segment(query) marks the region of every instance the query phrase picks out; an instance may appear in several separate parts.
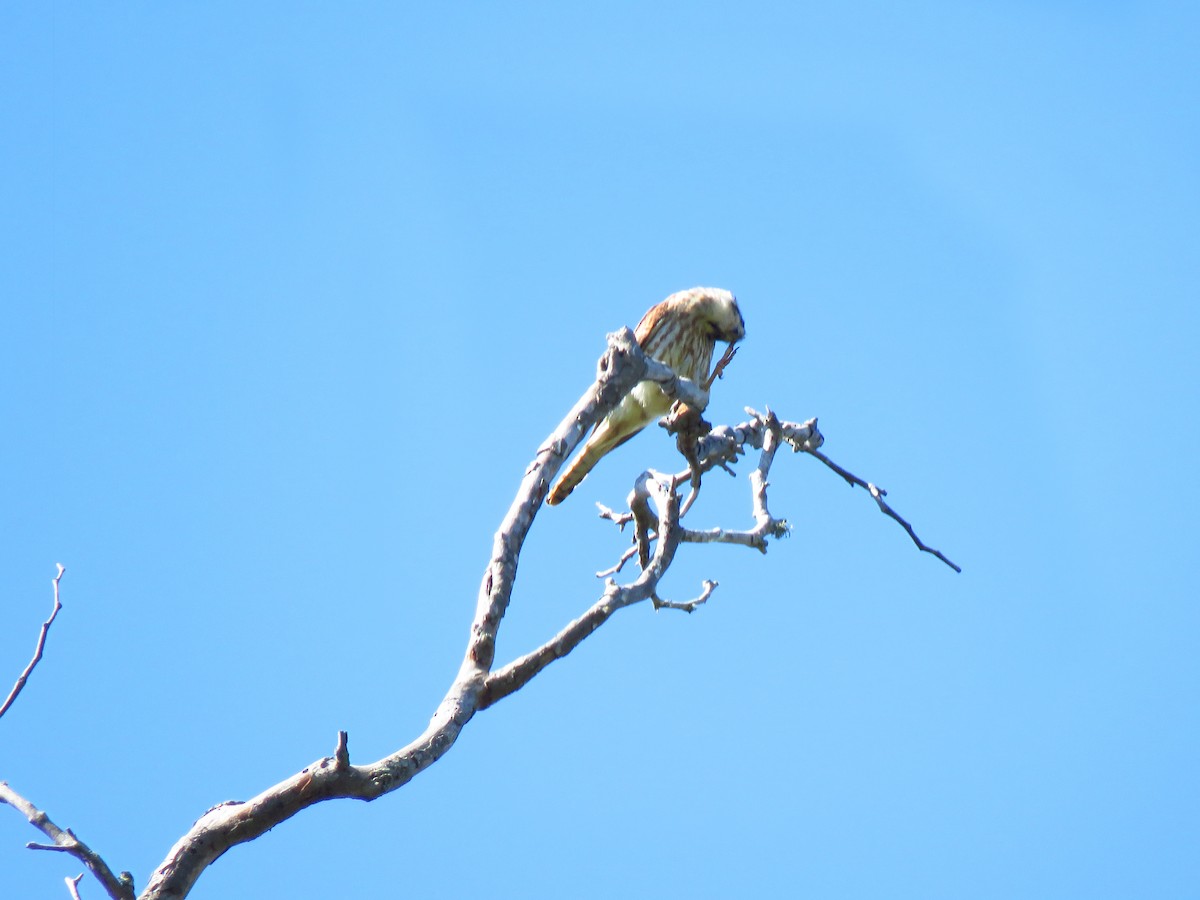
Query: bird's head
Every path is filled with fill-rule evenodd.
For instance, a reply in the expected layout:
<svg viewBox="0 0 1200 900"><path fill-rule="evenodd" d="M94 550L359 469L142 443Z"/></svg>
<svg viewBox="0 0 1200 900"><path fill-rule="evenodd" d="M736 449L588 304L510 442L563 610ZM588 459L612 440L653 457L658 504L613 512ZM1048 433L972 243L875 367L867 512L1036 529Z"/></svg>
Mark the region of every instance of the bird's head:
<svg viewBox="0 0 1200 900"><path fill-rule="evenodd" d="M744 322L735 297L730 291L718 288L698 287L686 292L693 295L696 309L710 325L712 338L716 341L735 343L745 337Z"/></svg>

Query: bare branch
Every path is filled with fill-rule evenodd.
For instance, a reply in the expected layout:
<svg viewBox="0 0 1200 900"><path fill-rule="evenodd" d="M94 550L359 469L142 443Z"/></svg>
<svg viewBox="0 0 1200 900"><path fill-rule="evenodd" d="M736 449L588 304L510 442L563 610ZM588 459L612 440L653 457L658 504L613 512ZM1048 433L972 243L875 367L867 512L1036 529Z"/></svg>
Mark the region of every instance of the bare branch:
<svg viewBox="0 0 1200 900"><path fill-rule="evenodd" d="M0 718L4 715L12 705L24 687L30 675L42 657L49 630L62 606L59 597L59 584L65 569L61 564L57 564L57 573L53 580L53 588L54 604L52 612L46 621L42 625L33 658L20 675L5 701L0 707Z"/></svg>
<svg viewBox="0 0 1200 900"><path fill-rule="evenodd" d="M611 520L623 531L625 525L632 521L633 517L632 513L618 513L601 503L597 503L600 518Z"/></svg>
<svg viewBox="0 0 1200 900"><path fill-rule="evenodd" d="M766 489L768 485L767 477L781 437L780 424L775 414L768 409L767 416L764 422L764 436L759 465L750 476L753 501L753 514L757 527L764 530L772 529L774 521L767 508Z"/></svg>
<svg viewBox="0 0 1200 900"><path fill-rule="evenodd" d="M68 877L64 878L66 884L69 892L73 900L82 900L78 890L78 885L84 876L82 872L73 879Z"/></svg>
<svg viewBox="0 0 1200 900"><path fill-rule="evenodd" d="M876 501L882 512L899 523L907 532L915 545L922 551L930 553L958 573L962 572L961 568L950 560L939 551L923 543L916 534L912 526L903 518L897 514L883 498L888 493L884 489L865 481L837 464L814 448L804 448L806 452L818 459L838 474L852 486L860 486L867 490Z"/></svg>
<svg viewBox="0 0 1200 900"><path fill-rule="evenodd" d="M815 457L853 486L865 488L876 501L881 511L899 523L919 549L933 555L955 571L961 573L961 568L938 550L921 541L912 526L885 501L887 491L862 479L840 466L819 450L825 440L817 426L817 418L803 423L780 421L778 425L781 438L797 452L805 452ZM753 419L735 426L718 426L700 441L697 454L703 471L719 465L725 467L736 459L746 445L761 448L764 440L764 424L771 412L761 413L747 406L746 411ZM764 547L748 533L715 528L709 530L685 532L684 542L722 542ZM675 484L682 484L691 478L690 468L675 475Z"/></svg>
<svg viewBox="0 0 1200 900"><path fill-rule="evenodd" d="M780 441L783 437L783 425L769 409L761 420L761 450L759 464L750 476L753 515L756 523L754 528L744 531L715 528L707 530L684 530L680 540L691 543L730 543L752 547L766 554L768 537L780 538L788 534L789 526L786 520L776 519L768 512L767 500L768 474Z"/></svg>
<svg viewBox="0 0 1200 900"><path fill-rule="evenodd" d="M680 529L679 541L689 543L726 543L752 547L766 553L766 538L787 536L790 527L786 520L773 518L767 510L766 500L767 476L780 440L797 449L820 446L824 440L814 419L801 423L780 421L770 410L763 414L747 407L753 419L735 426L718 426L697 442L695 456L689 460L689 469L669 477L673 488L691 480L697 468L706 471L719 465L733 475L727 463L744 454L747 445L761 449L759 465L751 477L752 500L756 526L749 530L715 528L704 530ZM646 523L635 528L635 539L644 559L647 555L651 531L657 527L657 518L636 489L629 499L630 512L618 513L599 503L602 518L609 519L623 528L626 523L644 518ZM620 571L634 551L626 551L616 565L597 575L604 577ZM680 519L686 513L696 495L693 489L681 510ZM650 471L642 476L664 477Z"/></svg>
<svg viewBox="0 0 1200 900"><path fill-rule="evenodd" d="M596 380L537 451L494 538L492 556L484 575L461 669L424 732L406 747L370 765L350 765L341 739L333 757L324 758L244 803L226 802L206 812L173 847L150 880L142 899L185 897L203 870L230 847L253 839L311 805L334 798L372 800L402 786L443 756L475 713L494 702L494 694L485 690L494 660L497 631L508 606L515 581L518 558L531 524L559 468L591 427L615 407L636 384L646 378L658 381L666 392L690 403L705 400L694 385L644 354L628 327L608 336L608 348L598 363Z"/></svg>
<svg viewBox="0 0 1200 900"><path fill-rule="evenodd" d="M744 454L746 445L760 450L763 445L767 415L747 407L746 411L753 417L750 421L733 426L724 425L713 428L698 444L697 454L702 470L706 471L719 466L729 471L728 464L734 463L740 455ZM820 447L824 440L817 427L816 418L801 423L778 421L780 434L783 440L797 450ZM690 478L690 469L675 476L677 486Z"/></svg>
<svg viewBox="0 0 1200 900"><path fill-rule="evenodd" d="M596 577L601 578L606 578L618 573L623 569L626 563L638 553L638 547L635 543L623 553L617 563L607 569L596 573Z"/></svg>
<svg viewBox="0 0 1200 900"><path fill-rule="evenodd" d="M703 590L700 596L690 601L677 602L660 599L656 596L651 599L656 610L665 608L684 611L690 613L707 601L718 585L717 581L705 580L703 584Z"/></svg>
<svg viewBox="0 0 1200 900"><path fill-rule="evenodd" d="M635 581L623 587L610 579L603 595L588 610L540 647L490 674L485 682L479 709L486 708L522 687L552 662L567 655L619 609L654 597L659 583L672 561L679 542L678 516L680 501L669 478L656 478L644 472L635 485L633 505L638 506L644 497L656 507L660 531L653 556Z"/></svg>
<svg viewBox="0 0 1200 900"><path fill-rule="evenodd" d="M24 815L30 823L52 840L53 844L28 843L26 848L64 852L80 860L94 875L114 900L133 900L134 894L131 877L125 872L119 877L114 875L102 858L76 837L70 829L61 829L50 820L46 813L40 810L10 787L6 782L0 781L0 801L14 807Z"/></svg>
<svg viewBox="0 0 1200 900"><path fill-rule="evenodd" d="M767 502L768 474L782 442L817 456L849 480L853 478L817 452L823 441L814 419L804 423L781 422L770 410L734 427L711 428L698 414L707 404L709 387L734 355L732 345L703 385L680 377L659 361L646 356L628 328L608 336L608 348L598 363L596 380L537 451L494 538L492 554L483 576L464 657L456 677L421 736L389 756L367 765L350 764L347 732L339 732L334 752L247 801L224 801L205 812L175 844L150 879L141 900L185 897L205 868L232 847L254 839L309 806L338 797L370 801L401 787L446 754L473 715L524 686L555 660L566 656L619 609L650 599L656 607L691 612L708 601L718 584L706 580L698 598L677 602L659 598L658 587L682 542L721 542L747 545L765 552L767 539L787 535L787 521L771 516ZM628 500L629 513L617 513L601 505L599 514L621 527L633 521L635 543L605 575L616 574L637 554L642 571L624 586L609 578L599 599L543 645L495 670L497 632L510 602L523 543L559 469L585 435L641 381L655 381L667 395L696 410L686 421L688 471L673 476L648 471L640 475ZM761 451L750 480L754 527L746 531L684 529L677 488L685 482L693 484L686 506L694 501L702 474L717 466L727 470L748 445ZM0 800L16 807L55 843L31 847L64 851L82 860L113 898L133 898L132 880L126 872L114 877L102 860L68 830L60 830L41 812L0 781ZM35 656L1 711L8 708L40 658L49 627L57 612L60 569L55 581L55 611L43 627ZM868 489L884 511L902 523L923 550L911 528L882 502L883 490L855 479Z"/></svg>
<svg viewBox="0 0 1200 900"><path fill-rule="evenodd" d="M484 686L481 710L521 688L552 662L567 655L619 609L649 598L657 609L665 608L691 612L708 600L718 583L705 580L702 595L690 601L674 602L657 597L657 586L673 558L679 543L686 541L718 541L747 544L765 552L766 536L781 537L788 532L787 522L770 516L766 500L767 476L780 441L784 439L785 426L770 411L762 418L734 429L732 439L722 434L707 445L708 457L701 460L710 463L713 456L724 458L735 447L748 443L762 447L758 468L751 474L755 528L747 532L724 531L696 532L681 528L677 483L687 477L665 476L648 469L638 478L628 501L631 512L619 515L601 504L601 515L623 526L632 518L644 570L635 582L623 587L610 580L603 595L590 609L538 648L489 675ZM801 425L787 423L788 432L794 439L819 444L820 438L814 421ZM614 569L620 569L631 555L628 550ZM654 558L649 558L649 543L655 542Z"/></svg>

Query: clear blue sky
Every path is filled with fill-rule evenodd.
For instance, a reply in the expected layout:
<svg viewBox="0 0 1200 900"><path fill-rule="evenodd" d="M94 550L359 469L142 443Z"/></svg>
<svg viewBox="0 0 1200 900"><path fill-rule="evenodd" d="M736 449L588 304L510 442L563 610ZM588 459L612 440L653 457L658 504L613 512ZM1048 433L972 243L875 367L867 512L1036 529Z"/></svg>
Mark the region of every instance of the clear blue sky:
<svg viewBox="0 0 1200 900"><path fill-rule="evenodd" d="M1192 4L986 2L967 4L492 4L54 4L7 4L0 15L2 234L0 361L0 690L26 663L61 561L65 604L42 665L0 730L0 775L143 884L173 842L211 804L250 796L330 751L346 728L354 761L374 761L419 733L457 670L492 535L534 450L590 381L605 336L675 289L710 283L738 293L749 335L709 409L717 423L768 404L786 419L819 416L832 458L889 489L894 506L965 570L955 576L814 460L781 456L773 473L772 507L796 528L766 556L726 547L686 549L664 589L682 599L713 577L722 587L695 616L629 609L522 692L475 719L448 757L405 789L373 804L325 803L225 856L199 881L194 898L444 896L959 898L1193 896L1200 894L1200 584L1192 482L1199 440L1197 396L1200 22ZM568 502L537 519L500 641L501 661L533 647L588 605L624 543L592 504L618 505L641 468L677 466L670 440L650 430L608 459ZM0 896L56 899L76 862L22 848L38 836L11 810L0 809ZM744 483L711 476L695 524L748 524Z"/></svg>

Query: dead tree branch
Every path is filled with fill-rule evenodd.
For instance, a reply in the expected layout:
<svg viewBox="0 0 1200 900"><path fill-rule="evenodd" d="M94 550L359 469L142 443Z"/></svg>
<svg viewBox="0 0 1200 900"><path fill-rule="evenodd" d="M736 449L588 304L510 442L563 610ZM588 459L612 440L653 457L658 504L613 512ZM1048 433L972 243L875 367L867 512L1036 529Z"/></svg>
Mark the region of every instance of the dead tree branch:
<svg viewBox="0 0 1200 900"><path fill-rule="evenodd" d="M654 504L665 538L657 542L654 554L635 581L623 586L610 579L606 583L604 594L581 616L569 624L542 646L490 674L484 683L480 708L485 708L521 688L553 661L563 658L620 609L654 597L659 583L672 561L679 543L678 521L679 501L673 485L668 481L655 479L651 473L642 473L634 492L644 495Z"/></svg>
<svg viewBox="0 0 1200 900"><path fill-rule="evenodd" d="M475 714L503 696L492 673L497 632L511 598L519 555L534 518L557 472L586 433L641 380L654 380L670 396L701 407L707 402L707 391L644 354L628 328L609 336L608 349L599 361L596 381L541 446L527 469L517 494L494 538L492 557L485 572L463 662L454 681L423 734L407 746L373 764L351 765L342 738L333 758L324 758L245 803L225 803L205 813L172 849L141 896L145 899L185 896L206 866L233 846L256 837L310 805L325 800L344 797L371 800L399 788L437 760L452 746L465 725ZM619 606L647 597L673 555L674 545L664 544L658 551L659 567L627 589L613 593Z"/></svg>
<svg viewBox="0 0 1200 900"><path fill-rule="evenodd" d="M53 591L54 605L51 613L47 620L42 624L33 657L17 679L7 698L0 707L0 718L4 715L13 704L23 689L30 675L42 658L45 645L50 628L62 606L59 595L59 584L65 569L61 564L57 564L57 573L53 580Z"/></svg>
<svg viewBox="0 0 1200 900"><path fill-rule="evenodd" d="M877 502L881 512L898 522L906 531L913 542L921 551L931 553L957 573L961 573L961 568L942 554L942 552L927 545L920 540L910 523L896 513L883 498L887 495L887 491L856 476L834 462L815 448L802 448L838 474L852 486L859 486L865 488Z"/></svg>
<svg viewBox="0 0 1200 900"><path fill-rule="evenodd" d="M754 418L736 426L720 426L713 429L697 443L696 461L689 461L689 469L674 475L675 486L691 481L696 468L704 473L718 466L733 474L731 466L745 451L746 446L763 450L767 433L773 430L767 423L773 415L769 409L765 415L747 407L746 411ZM804 452L819 460L853 486L865 488L876 501L881 511L901 525L918 548L933 555L959 574L962 569L941 552L920 540L911 524L901 516L883 499L887 494L886 490L860 478L839 465L819 450L824 442L815 418L802 423L776 421L779 438L792 447L794 452ZM778 520L785 526L780 534L770 534L770 529L762 529L757 504L755 516L760 527L748 531L732 531L719 528L685 532L683 540L687 542L710 542L744 544L765 551L765 542L759 539L769 535L779 537L786 532L786 520ZM622 527L633 518L633 513L617 513L600 504L601 517L610 519ZM758 503L760 496L765 505L765 495L755 488L754 503ZM759 470L765 486L765 471L760 460ZM623 558L616 570L625 563Z"/></svg>
<svg viewBox="0 0 1200 900"><path fill-rule="evenodd" d="M767 552L767 537L781 538L791 529L786 520L774 518L769 512L767 502L768 474L780 442L783 438L783 425L769 409L767 414L755 420L762 428L753 432L754 440L761 448L759 463L750 475L750 480L754 528L744 531L715 528L707 530L688 530L683 533L682 540L697 543L730 543L753 547L763 553ZM814 421L801 426L788 423L793 430L806 429L804 441L809 442L820 441L820 435Z"/></svg>
<svg viewBox="0 0 1200 900"><path fill-rule="evenodd" d="M401 787L448 752L471 717L524 686L554 661L567 655L620 609L650 599L656 607L691 612L709 600L718 584L706 580L698 597L685 601L663 600L658 589L681 544L712 542L742 544L765 552L768 539L787 535L788 523L771 515L767 502L768 474L782 442L814 454L823 441L814 420L803 423L782 422L769 410L738 426L710 428L704 423L689 434L688 470L674 476L648 471L640 475L628 500L630 513L616 513L602 506L600 514L621 526L634 522L634 548L602 576L617 573L636 553L642 569L635 579L623 585L609 577L602 594L585 612L536 649L495 669L496 636L513 594L519 553L559 469L588 432L640 381L653 380L670 396L700 411L706 406L711 380L701 385L675 375L667 366L645 355L628 328L608 336L608 348L599 361L596 380L536 452L494 537L460 669L423 733L406 746L372 764L351 764L346 733L339 731L335 751L249 800L224 802L206 811L172 847L140 895L141 900L176 900L187 895L208 865L236 845L253 840L309 806L331 799L350 798L371 801ZM717 466L728 470L748 445L761 451L750 481L754 525L750 530L694 530L683 527L678 487L691 481L688 509L697 494L701 474ZM0 799L24 812L31 822L54 840L53 848L76 855L95 875L112 897L130 900L135 894L126 873L115 877L101 858L0 781ZM40 658L47 622L34 660L23 679ZM733 356L729 352L718 366L718 372Z"/></svg>
<svg viewBox="0 0 1200 900"><path fill-rule="evenodd" d="M134 900L132 877L126 872L116 877L101 857L76 837L70 829L62 829L53 823L45 812L39 809L11 788L6 782L0 781L0 802L10 805L22 813L32 825L52 840L54 844L29 843L25 846L30 849L64 852L78 859L91 871L114 900Z"/></svg>

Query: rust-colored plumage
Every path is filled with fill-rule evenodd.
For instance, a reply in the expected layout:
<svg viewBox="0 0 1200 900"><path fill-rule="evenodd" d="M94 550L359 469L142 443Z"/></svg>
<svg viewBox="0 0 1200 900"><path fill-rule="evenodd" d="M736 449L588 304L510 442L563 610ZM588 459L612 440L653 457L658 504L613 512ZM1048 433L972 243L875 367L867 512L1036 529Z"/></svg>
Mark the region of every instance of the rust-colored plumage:
<svg viewBox="0 0 1200 900"><path fill-rule="evenodd" d="M650 309L635 328L635 338L646 353L671 367L678 374L700 383L708 378L714 348L717 341L733 343L745 337L744 324L735 297L723 289L698 287L674 294ZM564 500L604 455L633 436L651 422L670 411L672 401L654 382L642 381L595 428L579 454L561 475L548 494L546 503L554 505Z"/></svg>

